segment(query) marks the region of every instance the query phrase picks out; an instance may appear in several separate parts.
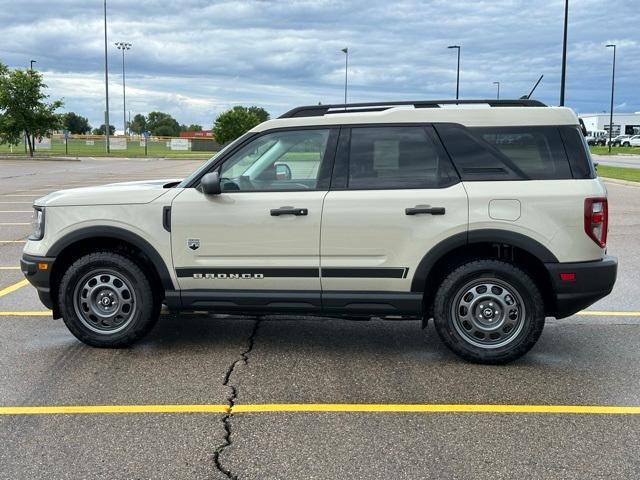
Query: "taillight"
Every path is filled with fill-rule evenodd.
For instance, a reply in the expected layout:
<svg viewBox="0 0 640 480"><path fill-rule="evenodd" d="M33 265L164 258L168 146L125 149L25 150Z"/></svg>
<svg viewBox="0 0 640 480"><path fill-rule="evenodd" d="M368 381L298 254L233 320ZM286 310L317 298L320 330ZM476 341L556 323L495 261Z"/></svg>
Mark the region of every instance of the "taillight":
<svg viewBox="0 0 640 480"><path fill-rule="evenodd" d="M606 247L608 224L608 203L606 198L586 198L584 205L584 229L588 236L597 244L602 248Z"/></svg>

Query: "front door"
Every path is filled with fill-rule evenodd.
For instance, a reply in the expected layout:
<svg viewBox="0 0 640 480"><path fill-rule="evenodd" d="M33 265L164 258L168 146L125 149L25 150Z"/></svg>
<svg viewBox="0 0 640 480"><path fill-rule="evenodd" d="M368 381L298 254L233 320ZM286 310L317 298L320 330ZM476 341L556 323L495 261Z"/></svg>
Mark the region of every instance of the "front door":
<svg viewBox="0 0 640 480"><path fill-rule="evenodd" d="M271 305L275 310L281 302L284 311L299 301L301 307L310 302L319 307L320 290L319 263L320 224L324 197L327 193L337 132L326 128L273 131L254 138L213 168L221 177L222 194L205 196L197 187L184 189L173 201L171 218L173 259L184 305L193 306L234 308L234 304L253 304L256 309Z"/></svg>

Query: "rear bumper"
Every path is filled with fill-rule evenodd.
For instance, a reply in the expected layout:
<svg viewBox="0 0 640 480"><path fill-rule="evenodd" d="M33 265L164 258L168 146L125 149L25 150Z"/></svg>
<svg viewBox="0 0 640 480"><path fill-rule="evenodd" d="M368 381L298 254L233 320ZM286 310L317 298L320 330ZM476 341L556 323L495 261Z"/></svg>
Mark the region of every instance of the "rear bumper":
<svg viewBox="0 0 640 480"><path fill-rule="evenodd" d="M55 257L43 257L24 254L20 262L22 271L26 278L36 289L41 302L49 309L54 309L54 303L51 294L51 273ZM56 312L54 312L54 318L56 318ZM42 268L45 264L47 268Z"/></svg>
<svg viewBox="0 0 640 480"><path fill-rule="evenodd" d="M559 318L567 317L591 305L611 292L616 281L618 261L616 257L606 256L601 260L589 262L567 263L549 263L545 264L551 280L552 291L555 298L555 304L547 314ZM568 281L562 281L561 274L574 273L575 279Z"/></svg>

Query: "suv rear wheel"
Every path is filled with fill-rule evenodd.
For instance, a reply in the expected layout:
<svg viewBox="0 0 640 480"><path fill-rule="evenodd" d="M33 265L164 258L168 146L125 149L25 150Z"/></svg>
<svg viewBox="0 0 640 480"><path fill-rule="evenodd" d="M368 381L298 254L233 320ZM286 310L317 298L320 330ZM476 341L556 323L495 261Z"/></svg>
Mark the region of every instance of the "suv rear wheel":
<svg viewBox="0 0 640 480"><path fill-rule="evenodd" d="M91 346L117 348L131 345L149 332L159 318L160 302L154 296L153 291L146 275L137 264L121 254L106 251L89 254L78 259L69 267L62 279L59 290L59 302L64 322L72 333L81 341Z"/></svg>
<svg viewBox="0 0 640 480"><path fill-rule="evenodd" d="M461 357L472 362L490 364L503 364L515 360L530 350L540 337L545 321L542 297L536 284L525 272L511 264L497 260L480 260L467 263L452 271L444 280L437 292L434 301L434 323L440 337L451 350Z"/></svg>

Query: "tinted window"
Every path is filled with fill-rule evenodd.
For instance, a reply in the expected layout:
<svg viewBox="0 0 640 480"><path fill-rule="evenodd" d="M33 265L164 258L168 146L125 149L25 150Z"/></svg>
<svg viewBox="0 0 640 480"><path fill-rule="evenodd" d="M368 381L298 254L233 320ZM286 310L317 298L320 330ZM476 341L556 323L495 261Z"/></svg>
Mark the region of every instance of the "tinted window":
<svg viewBox="0 0 640 480"><path fill-rule="evenodd" d="M595 178L595 172L588 147L584 136L579 128L566 126L568 127L560 127L560 131L565 148L568 157L573 178L585 179L586 178Z"/></svg>
<svg viewBox="0 0 640 480"><path fill-rule="evenodd" d="M330 132L327 128L317 130L300 130L269 133L250 142L224 162L220 171L223 191L235 191L304 190L317 188L321 164L324 158Z"/></svg>
<svg viewBox="0 0 640 480"><path fill-rule="evenodd" d="M349 151L348 188L357 189L434 188L439 187L443 181L451 183L452 173L447 160L425 128L417 127L378 127L352 128Z"/></svg>
<svg viewBox="0 0 640 480"><path fill-rule="evenodd" d="M554 127L514 127L466 128L459 125L447 124L436 127L463 180L485 180L564 179L573 178L558 128Z"/></svg>

